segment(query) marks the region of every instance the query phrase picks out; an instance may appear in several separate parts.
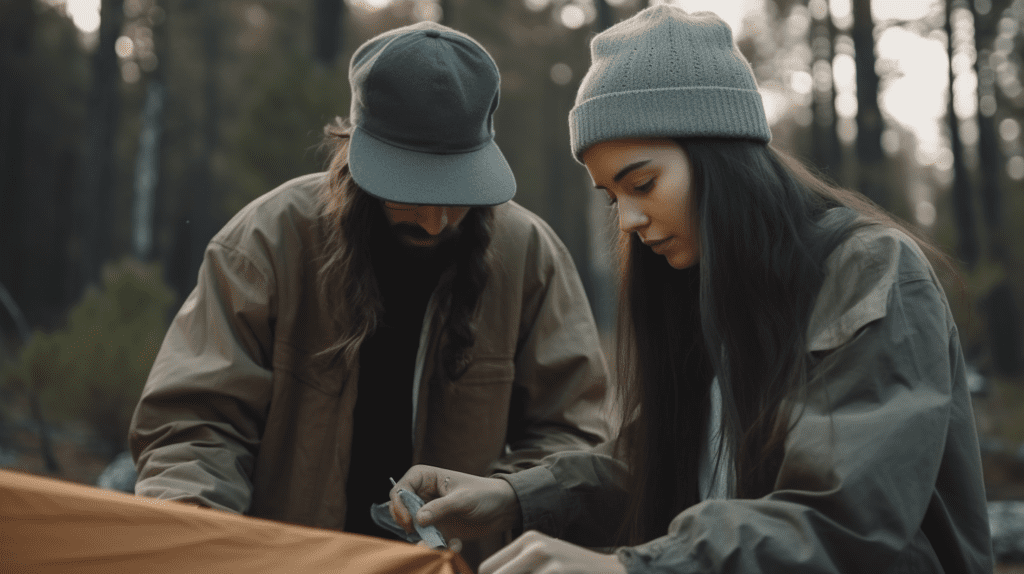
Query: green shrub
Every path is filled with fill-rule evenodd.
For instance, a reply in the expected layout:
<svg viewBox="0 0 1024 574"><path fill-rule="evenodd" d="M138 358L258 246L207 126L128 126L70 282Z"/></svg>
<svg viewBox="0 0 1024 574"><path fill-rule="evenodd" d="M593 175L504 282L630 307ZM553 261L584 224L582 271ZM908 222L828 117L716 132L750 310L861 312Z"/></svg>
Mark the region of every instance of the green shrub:
<svg viewBox="0 0 1024 574"><path fill-rule="evenodd" d="M173 291L163 282L159 265L147 265L127 258L105 266L102 275L102 289L90 288L70 311L66 327L51 333L35 332L0 379L12 390L37 393L44 415L49 419L86 422L112 448L112 454L124 449L130 419L167 327L167 311L174 299Z"/></svg>

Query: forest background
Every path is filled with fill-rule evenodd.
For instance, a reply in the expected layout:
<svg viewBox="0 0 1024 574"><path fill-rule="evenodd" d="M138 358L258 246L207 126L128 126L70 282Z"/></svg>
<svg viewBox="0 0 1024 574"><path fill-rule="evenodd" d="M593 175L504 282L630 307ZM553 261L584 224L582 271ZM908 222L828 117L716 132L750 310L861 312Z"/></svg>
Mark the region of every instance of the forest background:
<svg viewBox="0 0 1024 574"><path fill-rule="evenodd" d="M597 32L645 7L642 0L94 0L0 0L0 465L90 483L124 447L128 421L171 316L193 287L206 242L240 207L292 177L323 169L325 157L317 150L324 124L349 110L348 61L357 45L385 30L428 18L459 29L479 40L497 61L502 76L501 101L495 120L497 139L518 179L516 200L548 221L571 251L610 352L615 310L614 221L569 150L567 115L589 61L588 40ZM771 121L774 142L844 186L857 189L934 238L956 258L959 276L945 279L969 364L990 500L1024 499L1024 112L1024 0L740 0L729 4L736 40L755 70ZM716 3L679 0L684 9L714 9Z"/></svg>

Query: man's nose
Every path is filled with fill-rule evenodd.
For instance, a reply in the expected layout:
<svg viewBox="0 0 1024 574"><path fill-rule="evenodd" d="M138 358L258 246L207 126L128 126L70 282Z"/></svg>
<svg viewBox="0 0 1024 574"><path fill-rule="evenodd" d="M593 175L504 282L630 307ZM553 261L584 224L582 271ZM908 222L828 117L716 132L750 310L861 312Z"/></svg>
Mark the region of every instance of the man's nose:
<svg viewBox="0 0 1024 574"><path fill-rule="evenodd" d="M448 224L447 209L445 206L422 206L418 212L417 222L425 231L434 236L440 235L446 228Z"/></svg>

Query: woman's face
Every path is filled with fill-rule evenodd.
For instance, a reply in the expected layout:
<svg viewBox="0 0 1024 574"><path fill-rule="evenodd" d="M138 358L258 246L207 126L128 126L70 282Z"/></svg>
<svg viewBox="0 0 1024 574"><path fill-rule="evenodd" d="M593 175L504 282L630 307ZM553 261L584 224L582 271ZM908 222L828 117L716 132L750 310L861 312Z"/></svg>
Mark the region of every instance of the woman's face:
<svg viewBox="0 0 1024 574"><path fill-rule="evenodd" d="M699 249L697 220L692 191L692 165L686 152L674 141L667 139L622 139L598 143L589 148L581 156L597 188L607 193L610 202L617 207L620 229L625 233L637 233L638 237L656 253L664 256L670 266L676 269L688 268L699 261Z"/></svg>

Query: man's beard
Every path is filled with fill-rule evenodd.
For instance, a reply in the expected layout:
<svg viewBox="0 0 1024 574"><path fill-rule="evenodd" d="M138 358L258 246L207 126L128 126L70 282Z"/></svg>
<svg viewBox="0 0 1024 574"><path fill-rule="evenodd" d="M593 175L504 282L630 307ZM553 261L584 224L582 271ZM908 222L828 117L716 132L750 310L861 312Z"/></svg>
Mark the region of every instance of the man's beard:
<svg viewBox="0 0 1024 574"><path fill-rule="evenodd" d="M456 244L461 234L461 230L457 227L449 227L437 235L432 235L418 225L407 223L398 223L390 226L390 230L396 246L403 250L412 254L430 255L442 250L446 250Z"/></svg>

